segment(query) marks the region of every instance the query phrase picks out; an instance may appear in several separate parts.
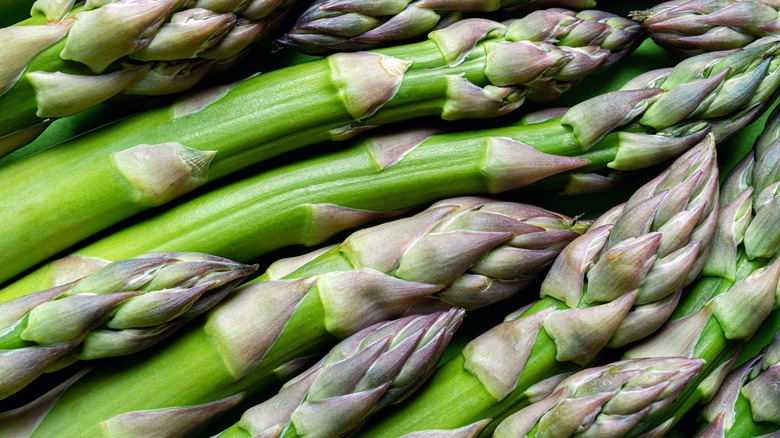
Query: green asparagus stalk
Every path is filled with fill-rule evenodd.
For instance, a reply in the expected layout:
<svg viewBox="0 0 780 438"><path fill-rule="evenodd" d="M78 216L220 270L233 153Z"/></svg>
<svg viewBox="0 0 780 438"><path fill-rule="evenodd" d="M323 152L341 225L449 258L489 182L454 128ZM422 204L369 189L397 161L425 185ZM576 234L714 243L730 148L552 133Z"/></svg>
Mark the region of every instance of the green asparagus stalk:
<svg viewBox="0 0 780 438"><path fill-rule="evenodd" d="M583 437L618 438L624 436L645 418L672 402L703 366L704 360L683 358L647 358L622 361L583 370L567 377L557 385L551 395L522 409L508 417L498 425L493 436L497 438L528 437Z"/></svg>
<svg viewBox="0 0 780 438"><path fill-rule="evenodd" d="M270 438L283 437L340 437L356 430L372 415L386 406L400 402L415 390L430 376L463 317L464 311L453 309L447 312L437 312L424 316L414 315L390 322L379 323L363 330L339 343L316 365L287 383L277 395L245 412L238 423L219 434L220 438L247 438L259 435Z"/></svg>
<svg viewBox="0 0 780 438"><path fill-rule="evenodd" d="M48 369L59 368L75 361L131 354L147 348L166 338L196 316L205 312L218 303L247 276L256 271L257 266L244 265L210 255L194 253L155 253L106 265L94 274L57 287L36 292L0 305L0 399L15 393Z"/></svg>
<svg viewBox="0 0 780 438"><path fill-rule="evenodd" d="M702 417L709 423L697 437L701 438L763 436L767 436L780 430L780 368L780 332L777 332L772 342L761 353L730 373L707 406L702 409Z"/></svg>
<svg viewBox="0 0 780 438"><path fill-rule="evenodd" d="M778 216L780 177L780 113L776 109L770 117L763 132L754 145L754 151L734 168L723 183L721 200L722 208L710 253L700 278L665 327L652 337L628 350L624 358L679 356L704 359L706 364L700 376L688 386L679 400L655 414L646 427L665 430L675 424L696 405L711 398L736 360L740 349L778 305L778 280L780 276L780 262L777 257L780 246L780 232L775 223ZM636 435L644 432L646 428L638 428Z"/></svg>
<svg viewBox="0 0 780 438"><path fill-rule="evenodd" d="M0 56L4 61L0 69L0 157L33 140L52 119L72 115L120 94L150 96L178 93L192 87L208 73L229 68L247 54L251 45L265 38L279 26L294 4L294 0L208 1L151 0L87 1L76 4L75 0L38 0L32 5L33 16L13 26L0 29Z"/></svg>
<svg viewBox="0 0 780 438"><path fill-rule="evenodd" d="M704 261L717 214L718 175L714 144L710 141L687 152L658 177L638 190L627 202L602 215L587 232L564 249L542 283L540 300L508 316L504 322L471 341L457 356L439 368L426 385L403 405L378 419L362 432L367 437L397 437L409 432L461 427L483 419L495 420L483 433L491 432L497 422L533 401L533 386L549 378L589 365L605 347L618 347L652 334L672 313L681 295L683 286L695 279Z"/></svg>
<svg viewBox="0 0 780 438"><path fill-rule="evenodd" d="M108 424L129 421L144 424L155 422L170 428L199 412L222 409L238 397L255 392L274 381L274 372L318 352L374 323L402 316L408 311L438 307L444 301L473 308L496 302L523 289L532 275L550 263L565 245L588 225L536 207L504 202L493 202L480 198L459 198L440 202L420 214L356 232L338 246L319 250L307 255L275 262L261 278L238 289L208 313L203 324L190 324L175 342L125 363L116 363L85 375L61 395L50 410L39 414L19 415L13 426L28 431L17 436L95 435ZM151 429L152 436L162 435Z"/></svg>
<svg viewBox="0 0 780 438"><path fill-rule="evenodd" d="M627 84L633 88L601 95L563 111L532 113L514 125L487 130L433 135L436 130L423 128L396 134L370 137L347 150L278 169L214 190L113 234L75 252L74 256L115 260L153 251L199 251L248 262L273 249L292 244L317 244L337 232L382 216L381 211L405 209L451 196L500 192L518 188L547 176L576 168L577 174L553 182L566 193L583 193L607 179L601 174L607 169L626 171L640 169L669 160L700 142L710 130L720 142L758 116L780 83L774 45L706 58L693 58L670 70L655 71ZM50 287L48 266L0 291L0 302L42 288ZM752 98L744 100L743 85Z"/></svg>
<svg viewBox="0 0 780 438"><path fill-rule="evenodd" d="M631 17L642 24L642 28L659 45L681 56L690 56L708 52L726 50L744 47L763 37L775 38L780 35L780 5L771 1L749 0L673 0L664 2L646 10L632 12Z"/></svg>
<svg viewBox="0 0 780 438"><path fill-rule="evenodd" d="M461 12L488 12L519 5L533 6L538 1L518 0L464 2L419 0L412 1L317 0L298 19L292 28L277 42L282 45L307 54L324 54L340 51L368 50L396 41L413 38L451 21L458 20ZM563 41L570 38L576 39L584 37L592 40L593 36L603 33L615 46L602 43L602 47L618 51L628 48L624 39L633 40L636 24L610 13L590 10L578 14L574 11L550 9L532 12L527 19L525 33L532 35L540 30L547 33L548 39L557 39ZM595 8L595 1L559 1L563 7L586 9ZM542 30L530 25L543 26ZM549 23L557 23L552 28Z"/></svg>
<svg viewBox="0 0 780 438"><path fill-rule="evenodd" d="M88 236L134 214L165 203L207 182L279 153L332 138L344 138L371 127L399 120L435 114L449 120L497 116L518 108L528 93L547 97L564 92L569 85L600 66L608 57L610 52L597 46L571 47L517 39L513 34L516 24L508 27L493 21L472 18L432 33L426 42L368 52L334 54L330 57L270 72L228 87L212 89L165 107L140 114L86 136L0 169L0 222L5 230L0 245L5 248L0 269L1 282Z"/></svg>

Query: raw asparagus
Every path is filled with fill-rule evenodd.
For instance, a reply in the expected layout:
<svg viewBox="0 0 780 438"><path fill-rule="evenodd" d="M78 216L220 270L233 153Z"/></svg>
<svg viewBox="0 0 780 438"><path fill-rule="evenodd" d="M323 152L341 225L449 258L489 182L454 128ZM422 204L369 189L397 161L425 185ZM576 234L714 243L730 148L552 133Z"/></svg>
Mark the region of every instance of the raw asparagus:
<svg viewBox="0 0 780 438"><path fill-rule="evenodd" d="M688 383L702 368L704 361L700 359L676 358L648 358L622 361L583 370L567 377L557 385L551 395L526 407L502 421L492 435L496 438L536 437L562 438L575 436L580 437L619 438L624 436L645 418L673 401Z"/></svg>
<svg viewBox="0 0 780 438"><path fill-rule="evenodd" d="M489 418L494 421L483 434L489 432L504 416L525 406L533 399L534 385L547 379L589 365L605 347L618 347L649 335L670 316L681 295L683 286L695 278L704 260L717 215L718 174L714 144L710 141L687 152L655 179L638 190L627 202L603 214L586 233L567 246L556 260L541 286L542 299L508 316L504 322L471 341L457 356L439 368L424 387L402 405L368 425L361 433L367 437L395 437L416 431L456 428Z"/></svg>
<svg viewBox="0 0 780 438"><path fill-rule="evenodd" d="M605 62L610 52L597 46L571 47L514 39L513 27L487 20L470 19L432 33L426 42L368 52L334 54L327 58L273 71L228 87L220 87L196 94L167 107L148 111L0 169L0 222L4 230L0 243L5 250L0 258L0 281L4 281L70 245L136 213L165 203L203 184L274 155L331 138L344 138L376 125L427 115L440 115L448 120L496 116L512 111L522 103L527 94L548 96L562 93L570 85Z"/></svg>
<svg viewBox="0 0 780 438"><path fill-rule="evenodd" d="M723 183L721 201L722 209L718 219L718 227L702 275L665 327L652 337L628 350L624 358L679 356L704 359L706 364L700 376L686 388L681 399L655 414L646 426L665 430L675 424L696 405L711 398L738 357L739 350L778 305L778 280L780 276L780 261L777 257L780 246L780 230L776 225L780 203L780 112L776 109L770 117L763 132L754 145L754 151L732 170ZM638 428L636 435L643 433L646 428Z"/></svg>
<svg viewBox="0 0 780 438"><path fill-rule="evenodd" d="M398 317L413 308L426 309L442 306L441 300L473 307L491 303L522 290L530 274L550 263L557 253L587 225L536 207L476 198L458 198L439 202L423 213L356 232L340 245L272 264L261 278L239 288L208 313L203 324L190 324L176 341L147 355L138 355L132 363L117 363L91 372L70 386L45 413L19 415L13 427L23 431L17 436L94 435L107 424L128 419L142 423L153 422L169 427L180 425L187 418L219 410L273 382L276 370L282 370L374 323ZM200 422L193 418L188 425L196 427Z"/></svg>
<svg viewBox="0 0 780 438"><path fill-rule="evenodd" d="M702 409L702 416L709 424L696 436L700 438L747 437L770 436L780 430L780 360L780 330L762 353L730 373L707 406Z"/></svg>
<svg viewBox="0 0 780 438"><path fill-rule="evenodd" d="M661 3L650 9L632 12L631 17L636 21L642 23L642 27L657 44L681 56L690 56L715 51L727 50L744 47L758 39L768 37L775 39L780 35L780 4L772 1L746 0L674 0Z"/></svg>
<svg viewBox="0 0 780 438"><path fill-rule="evenodd" d="M432 372L465 314L462 310L453 310L422 316L414 315L390 322L378 323L351 336L338 344L316 365L287 383L277 395L245 412L238 423L219 434L220 438L263 436L269 438L286 437L337 438L353 432L372 415L386 406L400 402L420 386Z"/></svg>
<svg viewBox="0 0 780 438"><path fill-rule="evenodd" d="M395 41L413 38L451 21L458 20L461 12L488 12L521 4L532 5L536 2L526 0L482 1L465 3L454 0L444 1L367 1L317 0L298 19L293 27L277 43L307 54L324 54L339 51L369 50ZM541 30L546 33L545 39L557 39L562 41L584 37L592 40L593 36L602 33L613 42L615 46L600 44L611 50L627 48L624 38L634 40L635 24L614 14L591 10L578 13L572 11L551 9L533 12L523 20L527 23L521 31L529 36ZM590 9L596 6L594 1L575 1L559 3L575 3L560 5L569 8Z"/></svg>
<svg viewBox="0 0 780 438"><path fill-rule="evenodd" d="M0 400L14 393L48 369L56 369L76 361L130 354L150 347L168 336L198 315L204 313L220 301L247 276L256 271L257 266L244 265L210 255L194 253L156 253L108 264L92 275L0 304Z"/></svg>

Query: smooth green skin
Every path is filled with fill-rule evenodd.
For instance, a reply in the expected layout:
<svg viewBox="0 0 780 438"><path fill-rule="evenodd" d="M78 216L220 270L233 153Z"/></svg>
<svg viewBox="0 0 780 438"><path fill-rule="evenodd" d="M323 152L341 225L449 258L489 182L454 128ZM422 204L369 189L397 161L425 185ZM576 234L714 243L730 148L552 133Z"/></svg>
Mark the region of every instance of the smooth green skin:
<svg viewBox="0 0 780 438"><path fill-rule="evenodd" d="M780 425L767 422L758 422L754 421L749 401L745 397L740 394L735 405L736 420L732 428L727 431L725 438L731 438L754 437L766 435L780 430Z"/></svg>

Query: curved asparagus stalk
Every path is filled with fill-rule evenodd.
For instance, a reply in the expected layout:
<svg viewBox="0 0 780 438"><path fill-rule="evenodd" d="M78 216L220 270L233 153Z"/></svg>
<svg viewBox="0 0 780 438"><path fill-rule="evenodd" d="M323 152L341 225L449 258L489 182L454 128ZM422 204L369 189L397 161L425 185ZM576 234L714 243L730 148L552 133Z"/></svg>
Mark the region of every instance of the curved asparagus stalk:
<svg viewBox="0 0 780 438"><path fill-rule="evenodd" d="M61 367L75 361L131 354L150 347L168 336L198 315L204 313L220 301L247 276L256 271L257 266L244 265L210 255L194 253L155 253L106 265L94 274L54 288L37 292L0 304L0 378L0 400L14 393L48 369Z"/></svg>
<svg viewBox="0 0 780 438"><path fill-rule="evenodd" d="M524 0L484 1L464 3L456 1L433 1L423 0L402 2L386 1L380 3L363 1L317 0L303 13L292 28L277 43L304 53L313 54L324 54L339 51L354 51L371 49L399 40L410 39L429 31L442 23L459 19L460 12L488 12L521 4L532 5L537 2ZM579 13L563 9L551 9L533 12L523 19L524 24L516 30L519 34L532 35L542 30L545 40L561 40L585 38L593 41L594 35L602 34L610 40L598 43L608 49L618 56L622 50L631 50L636 42L635 33L637 24L610 13L591 10Z"/></svg>
<svg viewBox="0 0 780 438"><path fill-rule="evenodd" d="M697 436L701 438L748 437L767 436L780 430L780 368L780 330L762 353L750 360L728 375L709 404L702 409L701 416L710 424Z"/></svg>
<svg viewBox="0 0 780 438"><path fill-rule="evenodd" d="M637 435L654 426L658 430L665 430L675 424L694 406L712 397L737 357L739 350L773 311L778 308L778 280L780 276L780 262L777 258L780 247L780 231L775 224L780 204L780 164L780 114L776 110L770 117L764 130L754 146L754 151L734 168L723 183L721 200L722 208L709 257L699 279L666 326L652 337L628 350L625 358L672 356L680 356L705 359L706 364L700 376L687 387L681 399L657 413L647 427L638 430Z"/></svg>
<svg viewBox="0 0 780 438"><path fill-rule="evenodd" d="M371 424L363 432L366 437L395 437L415 431L455 428L488 418L498 421L532 401L535 385L549 378L586 366L592 362L605 347L617 347L647 336L660 327L671 314L681 295L683 286L693 280L701 268L715 223L717 209L718 175L713 142L708 142L689 151L658 177L638 190L627 202L602 215L586 233L567 246L556 260L541 286L542 299L508 316L504 322L471 341L460 354L439 368L426 385L403 405ZM485 429L490 432L495 423Z"/></svg>
<svg viewBox="0 0 780 438"><path fill-rule="evenodd" d="M536 207L476 198L458 198L437 203L423 213L356 232L340 245L274 263L260 279L243 286L208 313L203 324L189 327L174 343L130 363L117 364L88 374L70 387L43 418L35 418L30 436L78 433L92 434L111 422L131 420L141 424L156 419L169 428L178 423L180 416L187 415L202 406L259 390L274 381L274 370L318 352L376 322L398 317L432 297L473 307L494 302L522 290L529 275L551 262L563 246L587 225ZM115 397L120 387L125 397Z"/></svg>
<svg viewBox="0 0 780 438"><path fill-rule="evenodd" d="M33 17L15 25L0 29L0 56L4 61L0 69L0 155L4 155L34 139L51 119L72 115L120 94L151 96L178 93L192 87L208 73L228 68L244 57L251 45L265 38L278 26L294 4L294 0L261 0L216 2L200 1L189 3L176 0L122 0L110 2L89 0L76 6L75 1L37 0L33 7Z"/></svg>
<svg viewBox="0 0 780 438"><path fill-rule="evenodd" d="M400 210L450 196L499 192L519 188L545 177L573 169L578 173L545 182L569 193L582 193L603 182L605 169L626 171L644 168L674 158L702 140L710 130L720 142L759 116L780 82L776 45L762 48L691 59L670 70L654 71L627 85L638 88L607 93L562 111L532 113L515 125L488 130L434 135L436 129L416 129L396 134L371 137L348 150L274 170L210 192L78 250L74 255L115 260L153 251L187 250L211 253L242 261L254 260L267 251L291 244L314 245L343 230L382 216L377 210ZM46 268L0 291L0 302L46 286Z"/></svg>
<svg viewBox="0 0 780 438"><path fill-rule="evenodd" d="M704 361L699 359L677 358L647 358L622 361L583 370L567 377L557 385L551 395L526 407L502 421L492 435L496 438L529 437L585 437L618 438L624 436L645 418L671 402L678 396L685 386L702 368Z"/></svg>
<svg viewBox="0 0 780 438"><path fill-rule="evenodd" d="M390 322L378 323L355 334L336 345L319 363L287 383L277 395L245 412L238 423L219 434L220 438L264 436L269 438L305 436L340 437L356 430L372 415L386 406L400 402L419 387L433 371L464 315L462 310L453 310L422 316L410 316Z"/></svg>
<svg viewBox="0 0 780 438"><path fill-rule="evenodd" d="M610 52L597 46L571 47L515 39L512 28L489 20L471 19L432 33L426 42L369 52L334 54L327 58L263 74L230 87L213 89L166 107L144 113L0 169L0 213L0 222L5 230L0 245L7 248L0 262L0 282L113 223L154 206L161 205L203 184L279 153L332 138L342 139L369 128L395 121L435 114L449 120L497 116L515 110L529 93L544 98L558 94L606 61Z"/></svg>
<svg viewBox="0 0 780 438"><path fill-rule="evenodd" d="M776 37L780 35L780 6L775 2L752 0L674 0L661 3L651 9L631 12L631 17L636 21L642 23L642 28L657 44L681 56L690 56L710 52L744 47L763 37Z"/></svg>

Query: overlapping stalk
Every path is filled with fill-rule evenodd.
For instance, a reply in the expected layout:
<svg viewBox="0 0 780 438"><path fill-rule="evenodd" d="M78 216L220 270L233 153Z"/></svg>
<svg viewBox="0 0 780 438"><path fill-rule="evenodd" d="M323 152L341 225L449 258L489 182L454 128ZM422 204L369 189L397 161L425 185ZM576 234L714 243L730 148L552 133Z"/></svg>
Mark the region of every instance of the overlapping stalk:
<svg viewBox="0 0 780 438"><path fill-rule="evenodd" d="M53 288L36 292L0 305L0 399L15 393L46 370L61 367L76 361L131 354L150 347L168 336L195 317L207 311L220 301L247 276L256 271L257 266L244 265L210 255L194 253L155 253L106 265L94 274Z"/></svg>
<svg viewBox="0 0 780 438"><path fill-rule="evenodd" d="M618 347L647 336L660 327L672 313L685 285L695 278L704 261L717 214L718 175L714 144L709 142L690 150L658 177L638 190L627 202L602 215L588 231L565 248L554 263L541 288L542 299L508 316L504 322L473 340L454 358L439 368L423 389L402 405L363 431L365 437L396 437L416 431L461 427L485 419L494 420L488 431L502 419L533 401L536 385L552 377L589 365L605 347Z"/></svg>
<svg viewBox="0 0 780 438"><path fill-rule="evenodd" d="M339 343L316 365L287 383L277 395L245 412L238 423L219 434L220 438L261 436L269 438L286 437L340 437L355 431L372 415L386 406L400 402L419 387L431 374L465 314L462 310L452 310L423 316L413 315L395 321L379 323L363 330Z"/></svg>
<svg viewBox="0 0 780 438"><path fill-rule="evenodd" d="M701 141L709 130L721 141L759 116L780 82L775 45L732 53L692 59L671 70L658 70L629 84L633 89L607 93L557 113L543 112L531 114L518 123L506 127L469 132L438 134L436 129L417 129L397 134L370 137L347 150L271 171L202 195L78 250L74 255L116 260L152 251L188 250L211 253L242 261L251 261L269 250L292 244L317 244L337 232L396 211L450 196L484 193L496 193L521 187L547 176L573 169L577 174L545 181L570 193L581 193L611 182L602 174L606 168L624 171L644 168L674 157ZM45 268L0 292L0 302L37 288L50 287Z"/></svg>
<svg viewBox="0 0 780 438"><path fill-rule="evenodd" d="M512 27L488 20L471 19L432 33L426 42L368 52L334 54L330 57L270 72L231 86L217 88L192 96L167 107L149 111L0 169L0 223L5 231L0 246L7 248L0 262L0 282L88 236L138 212L165 203L201 185L256 162L299 147L331 139L341 139L377 125L426 115L439 115L448 120L498 116L518 108L526 97L558 95L607 60L610 52L595 45L572 47L514 39Z"/></svg>
<svg viewBox="0 0 780 438"><path fill-rule="evenodd" d="M645 418L673 401L704 364L704 360L681 358L647 358L622 361L583 370L563 379L554 389L551 395L526 407L502 421L492 435L496 438L537 437L563 438L570 437L618 438L624 436Z"/></svg>
<svg viewBox="0 0 780 438"><path fill-rule="evenodd" d="M24 431L17 436L91 435L111 423L159 424L163 427L184 427L182 418L188 418L194 428L214 413L272 382L275 374L374 323L401 316L412 308L440 307L442 300L472 308L498 301L524 288L527 279L546 265L587 225L536 207L476 198L457 198L436 204L421 214L356 232L340 245L273 264L260 279L238 289L208 313L203 324L187 328L177 341L129 363L116 363L83 376L59 397L51 410L22 416L12 426Z"/></svg>
<svg viewBox="0 0 780 438"><path fill-rule="evenodd" d="M75 0L37 0L33 6L33 17L15 25L0 29L0 121L0 157L28 143L43 131L52 119L72 115L120 94L151 96L178 93L190 88L211 71L223 70L237 63L248 51L250 46L268 36L292 8L295 0L260 0L215 2L204 0L190 3L179 0L121 0L112 2L88 0L77 5Z"/></svg>
<svg viewBox="0 0 780 438"><path fill-rule="evenodd" d="M761 38L768 37L775 38L780 36L780 4L772 1L748 0L674 0L661 3L649 9L630 13L632 18L641 23L643 28L657 44L681 56L690 56L703 53L744 47Z"/></svg>
<svg viewBox="0 0 780 438"><path fill-rule="evenodd" d="M780 331L761 354L751 359L728 375L711 401L701 411L703 419L709 423L697 436L701 438L749 437L767 436L780 430Z"/></svg>
<svg viewBox="0 0 780 438"><path fill-rule="evenodd" d="M318 0L300 16L293 27L278 42L282 45L308 54L324 54L339 51L368 50L400 40L411 39L446 23L460 19L461 12L489 12L518 5L533 6L537 1L519 0L461 2L454 0L437 1L423 0L412 1ZM578 13L573 11L552 9L532 12L525 20L528 24L519 32L531 35L540 31L546 33L545 39L563 41L585 37L591 39L602 32L610 40L599 44L606 49L619 51L626 48L624 37L633 40L636 24L610 13L591 10ZM594 1L553 1L563 7L577 9L590 9L596 6ZM549 23L557 23L554 27Z"/></svg>
<svg viewBox="0 0 780 438"><path fill-rule="evenodd" d="M754 151L734 168L723 183L721 199L722 207L709 257L699 279L665 327L652 337L633 347L625 354L625 358L676 356L705 359L706 363L700 376L687 387L681 399L655 414L646 427L657 427L663 430L677 422L694 406L711 398L737 358L740 349L778 305L778 279L780 275L780 262L777 258L780 247L780 230L775 223L780 215L780 114L776 110L767 122L765 129L754 146ZM635 434L640 435L645 429L639 427Z"/></svg>

